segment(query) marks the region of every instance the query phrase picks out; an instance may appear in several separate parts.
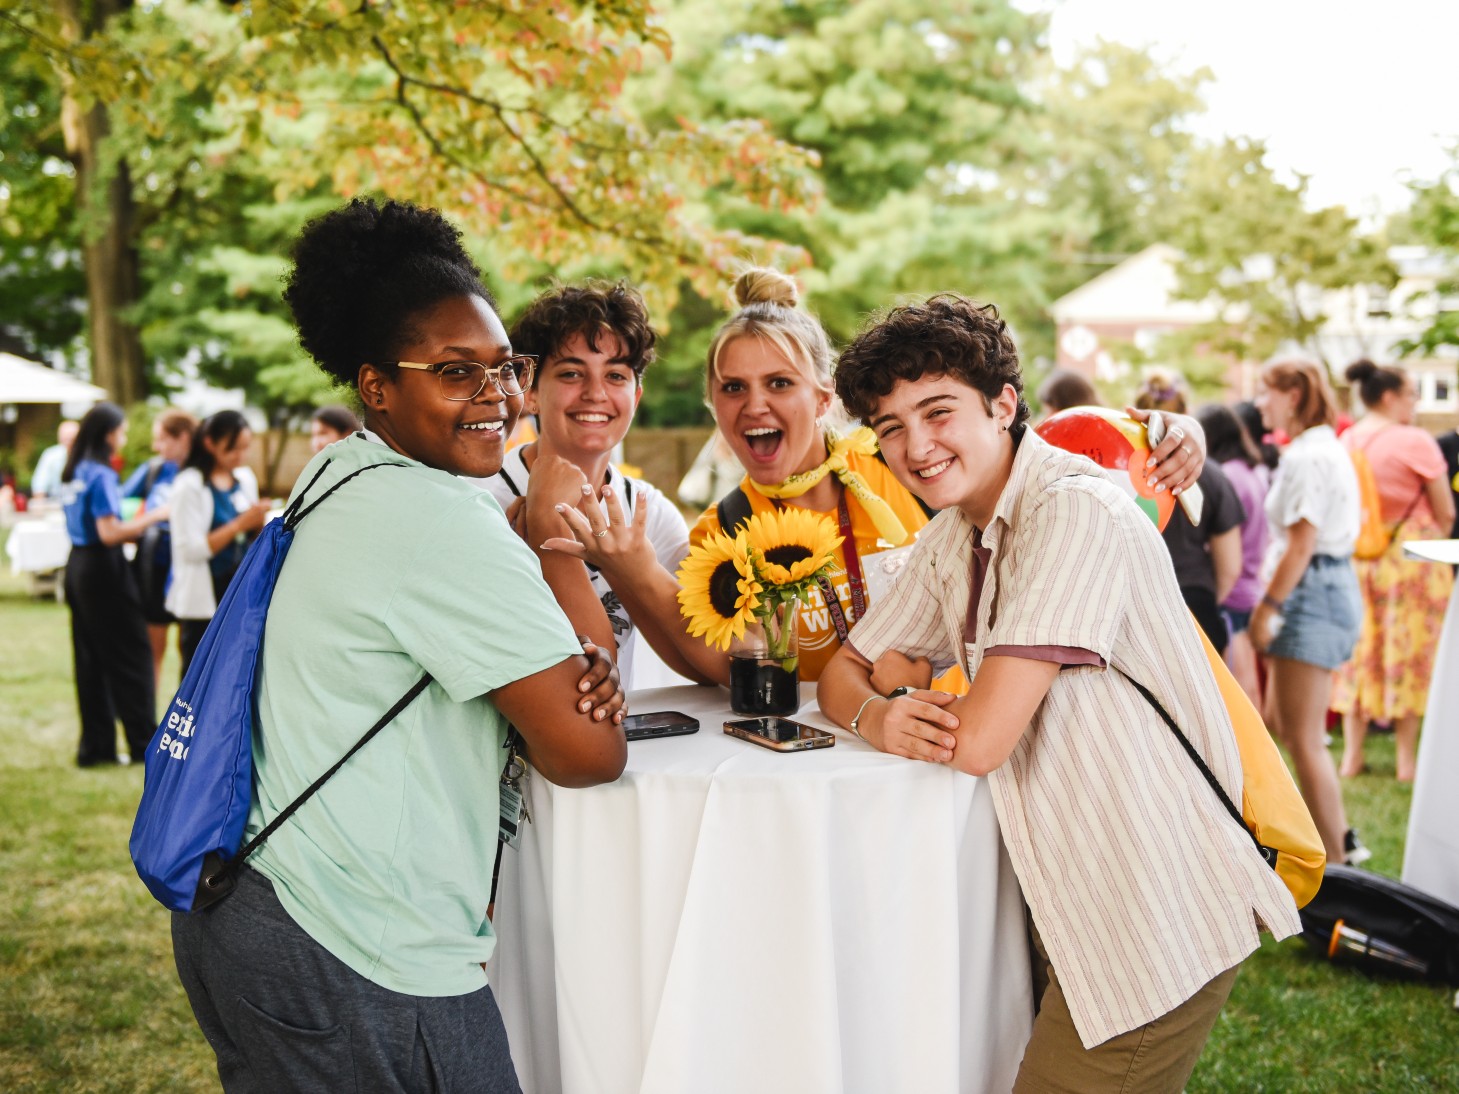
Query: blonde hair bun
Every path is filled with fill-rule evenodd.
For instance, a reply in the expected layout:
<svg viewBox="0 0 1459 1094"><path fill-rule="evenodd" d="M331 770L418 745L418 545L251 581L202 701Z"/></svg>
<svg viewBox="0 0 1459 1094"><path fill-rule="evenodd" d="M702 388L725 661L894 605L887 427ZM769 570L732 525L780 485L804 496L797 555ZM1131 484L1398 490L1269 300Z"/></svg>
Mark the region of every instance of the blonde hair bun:
<svg viewBox="0 0 1459 1094"><path fill-rule="evenodd" d="M794 309L799 299L799 289L793 278L778 270L761 267L752 267L741 273L734 283L734 297L741 307L757 303L770 303Z"/></svg>

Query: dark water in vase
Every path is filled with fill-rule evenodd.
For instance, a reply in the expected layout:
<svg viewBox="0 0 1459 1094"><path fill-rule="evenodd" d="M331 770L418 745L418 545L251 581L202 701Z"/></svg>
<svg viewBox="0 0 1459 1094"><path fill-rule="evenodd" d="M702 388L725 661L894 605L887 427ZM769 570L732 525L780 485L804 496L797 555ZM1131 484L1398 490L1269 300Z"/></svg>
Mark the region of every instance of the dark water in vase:
<svg viewBox="0 0 1459 1094"><path fill-rule="evenodd" d="M746 715L768 715L789 716L797 712L801 704L799 675L795 672L787 672L776 660L733 656L731 660L730 683L730 705L734 712Z"/></svg>

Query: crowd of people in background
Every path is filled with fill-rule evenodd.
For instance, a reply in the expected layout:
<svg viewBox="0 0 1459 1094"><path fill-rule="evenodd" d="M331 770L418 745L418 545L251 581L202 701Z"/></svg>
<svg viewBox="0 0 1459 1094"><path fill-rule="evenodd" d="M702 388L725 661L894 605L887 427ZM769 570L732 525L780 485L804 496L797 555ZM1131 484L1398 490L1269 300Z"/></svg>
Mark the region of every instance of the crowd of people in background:
<svg viewBox="0 0 1459 1094"><path fill-rule="evenodd" d="M491 857L484 826L444 841L407 871L377 858L368 832L427 827L431 793L441 792L494 829L495 796L477 794L518 748L551 780L581 786L615 778L623 763L622 698L640 642L692 681L727 684L730 656L686 632L675 571L691 548L759 513L801 509L833 521L843 538L818 605L799 616L801 679L854 672L855 691L886 699L892 678L926 690L933 668L903 657L896 642L866 661L849 632L869 612L862 559L911 543L940 508L991 518L998 491L1045 465L1066 476L1089 476L1025 435L1020 366L997 312L951 297L899 312L984 364L1002 354L1006 373L961 372L904 347L885 324L861 336L850 356L901 369L889 393L863 375L857 413L901 406L893 428L858 426L839 409L831 341L785 274L752 268L735 282L737 309L712 337L704 386L722 448L743 475L690 526L664 493L616 468L654 357L655 333L642 298L623 281L552 287L507 330L454 228L430 211L359 200L311 224L297 242L287 297L304 348L361 402L363 420L345 406L322 407L310 422L311 474L337 479L392 463L322 509L279 580L260 674L253 832L349 741L276 730L304 710L329 727L342 707L372 715L424 671L434 678L398 738L350 770L356 780L396 763L407 775L390 801L345 796L351 825L318 822L303 840L271 843L221 916L175 923L178 968L225 1079L253 1065L246 1020L212 988L245 980L311 1029L354 1015L368 1032L381 1008L409 998L419 1020L473 1031L443 1067L511 1072L499 1016L474 966L491 950L485 889L457 867ZM1346 429L1323 365L1285 358L1262 367L1254 402L1193 408L1178 372L1151 370L1130 412L1164 417L1167 437L1155 447L1149 484L1174 493L1200 486L1199 520L1178 505L1162 535L1174 579L1151 579L1150 594L1183 604L1284 743L1331 862L1362 863L1368 852L1345 816L1339 771L1328 750L1329 710L1343 714L1343 777L1364 770L1363 739L1375 724L1396 734L1399 779L1412 779L1437 626L1453 585L1449 568L1406 561L1400 543L1452 534L1459 434L1437 440L1413 425L1416 393L1404 372L1360 360L1346 371L1367 412ZM32 487L62 501L73 553L66 569L84 766L117 763L116 719L134 759L147 748L170 627L176 623L183 672L272 506L247 466L254 432L242 413L225 409L202 420L170 407L153 420L152 457L121 482L116 464L128 427L119 407L101 402L42 455ZM982 411L955 418L1002 470L967 496L937 500L945 462L918 468L905 433L889 466L885 440L922 413L896 401L947 375L980 392ZM948 698L909 718L878 705L856 734L884 752L973 769L936 725ZM1086 642L996 644L989 658L1043 697L1062 667L1104 666L1092 630ZM1086 376L1057 369L1037 391L1047 415L1100 401ZM1150 663L1202 664L1195 628L1154 641ZM1378 553L1357 559L1369 476L1385 538ZM497 627L464 592L486 575L512 628ZM455 741L444 766L408 750L427 725ZM1245 954L1245 936L1190 973L1192 990ZM408 1066L413 1043L372 1043L379 1067ZM1131 1003L1131 1023L1159 1017L1165 998ZM507 445L519 415L533 418L529 444ZM465 902L437 893L444 877L471 889ZM1080 481L1091 513L1106 506L1100 486ZM281 1082L311 1061L277 1055ZM1042 958L1052 967L1080 959L1055 945ZM383 934L381 908L412 906ZM978 525L970 565L988 565ZM1225 748L1217 717L1209 747Z"/></svg>

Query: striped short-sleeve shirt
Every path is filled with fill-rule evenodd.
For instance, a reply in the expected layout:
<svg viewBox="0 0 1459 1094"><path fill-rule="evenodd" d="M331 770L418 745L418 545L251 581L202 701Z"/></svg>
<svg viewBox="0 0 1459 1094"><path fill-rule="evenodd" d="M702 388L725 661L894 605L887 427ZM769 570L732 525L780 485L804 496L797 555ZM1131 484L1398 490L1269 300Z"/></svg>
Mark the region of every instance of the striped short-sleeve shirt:
<svg viewBox="0 0 1459 1094"><path fill-rule="evenodd" d="M1081 1041L1088 1048L1166 1014L1257 947L1262 926L1281 939L1301 930L1295 903L1158 716L1124 674L1139 681L1160 700L1234 801L1240 798L1243 773L1231 724L1159 533L1149 519L1091 460L1054 449L1030 431L1024 436L982 544L991 551L971 643L964 641L975 527L961 510L945 510L924 530L897 586L870 610L851 638L856 650L871 661L890 649L943 662L955 657L972 679L987 651L998 646L1063 646L1093 651L1106 663L1064 667L1007 761L988 776L1003 837L1030 911L1058 973Z"/></svg>

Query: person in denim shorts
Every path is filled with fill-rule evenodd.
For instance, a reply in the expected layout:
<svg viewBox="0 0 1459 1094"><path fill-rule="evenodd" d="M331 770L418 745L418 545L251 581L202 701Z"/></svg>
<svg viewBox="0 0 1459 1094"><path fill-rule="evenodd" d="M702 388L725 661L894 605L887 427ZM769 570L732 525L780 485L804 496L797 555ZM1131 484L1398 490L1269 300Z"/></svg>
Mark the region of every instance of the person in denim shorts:
<svg viewBox="0 0 1459 1094"><path fill-rule="evenodd" d="M1271 537L1264 569L1265 591L1250 620L1251 641L1269 658L1268 721L1292 756L1302 793L1323 840L1329 861L1357 864L1369 855L1347 824L1337 772L1325 744L1325 722L1335 670L1352 656L1361 626L1361 598L1351 558L1361 524L1356 473L1333 428L1337 407L1321 365L1303 360L1280 360L1263 367L1257 404L1269 431L1284 431L1293 438L1283 456L1264 505Z"/></svg>

